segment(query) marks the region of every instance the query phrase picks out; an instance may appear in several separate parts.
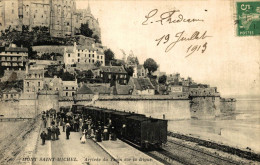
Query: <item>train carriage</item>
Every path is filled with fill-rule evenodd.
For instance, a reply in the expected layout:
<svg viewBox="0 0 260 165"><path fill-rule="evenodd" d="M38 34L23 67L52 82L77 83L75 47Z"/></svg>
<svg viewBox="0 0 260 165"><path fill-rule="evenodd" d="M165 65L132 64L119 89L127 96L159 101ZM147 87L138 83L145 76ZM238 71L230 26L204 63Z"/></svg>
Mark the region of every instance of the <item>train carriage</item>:
<svg viewBox="0 0 260 165"><path fill-rule="evenodd" d="M139 147L140 148L147 148L145 149L152 148L161 148L162 144L167 142L167 120L163 120L138 116L128 116L130 117L127 117L126 131L125 129L126 134L125 136L127 140L133 143Z"/></svg>
<svg viewBox="0 0 260 165"><path fill-rule="evenodd" d="M87 106L83 108L82 114L86 117L91 117L94 125L99 125L104 126L109 124L109 120L111 120L111 126L114 127L114 132L120 139L125 140L142 149L157 148L161 148L162 144L167 142L167 120L156 119L152 118L148 118L144 115L135 113L119 111L110 109Z"/></svg>

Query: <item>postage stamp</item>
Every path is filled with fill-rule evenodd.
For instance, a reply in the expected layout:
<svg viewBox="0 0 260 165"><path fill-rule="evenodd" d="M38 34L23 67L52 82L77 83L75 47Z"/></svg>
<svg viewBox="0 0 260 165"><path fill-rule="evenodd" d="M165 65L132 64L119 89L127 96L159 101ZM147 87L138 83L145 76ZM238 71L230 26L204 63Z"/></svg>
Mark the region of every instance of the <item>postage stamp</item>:
<svg viewBox="0 0 260 165"><path fill-rule="evenodd" d="M237 35L240 36L255 36L260 35L260 1L256 1L252 2L236 2L237 16Z"/></svg>

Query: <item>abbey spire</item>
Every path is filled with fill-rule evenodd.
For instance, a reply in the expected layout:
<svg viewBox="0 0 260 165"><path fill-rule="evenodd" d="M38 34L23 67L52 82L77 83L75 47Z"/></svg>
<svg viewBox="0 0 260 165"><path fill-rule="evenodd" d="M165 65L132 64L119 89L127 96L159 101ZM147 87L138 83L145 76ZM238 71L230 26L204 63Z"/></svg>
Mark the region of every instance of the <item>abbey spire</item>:
<svg viewBox="0 0 260 165"><path fill-rule="evenodd" d="M90 4L89 5L89 0L88 0L88 4L87 13L91 13Z"/></svg>

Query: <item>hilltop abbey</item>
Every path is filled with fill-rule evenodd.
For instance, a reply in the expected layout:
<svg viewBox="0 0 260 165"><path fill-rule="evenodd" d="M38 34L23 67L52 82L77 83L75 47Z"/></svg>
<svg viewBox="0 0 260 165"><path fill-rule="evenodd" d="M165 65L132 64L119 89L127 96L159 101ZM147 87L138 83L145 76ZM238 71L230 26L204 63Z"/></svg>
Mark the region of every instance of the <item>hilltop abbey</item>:
<svg viewBox="0 0 260 165"><path fill-rule="evenodd" d="M3 31L8 28L12 29L21 30L23 25L27 26L31 29L37 26L43 26L48 27L50 32L51 36L57 37L61 37L72 36L75 34L79 33L79 30L82 23L88 23L90 28L93 30L93 36L96 35L100 38L100 29L98 20L94 18L91 12L90 6L86 9L76 9L76 4L75 0L0 0L0 30Z"/></svg>

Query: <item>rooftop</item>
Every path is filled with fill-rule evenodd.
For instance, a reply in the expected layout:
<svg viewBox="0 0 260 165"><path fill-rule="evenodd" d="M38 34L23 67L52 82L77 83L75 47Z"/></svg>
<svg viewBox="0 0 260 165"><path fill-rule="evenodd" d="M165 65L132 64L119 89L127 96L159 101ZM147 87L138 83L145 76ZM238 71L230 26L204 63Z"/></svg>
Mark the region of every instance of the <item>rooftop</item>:
<svg viewBox="0 0 260 165"><path fill-rule="evenodd" d="M127 73L123 67L124 66L101 66L100 70L101 68L101 71L106 72L121 73Z"/></svg>
<svg viewBox="0 0 260 165"><path fill-rule="evenodd" d="M149 78L131 78L134 80L132 80L134 84L136 89L139 90L154 89L154 87L151 82Z"/></svg>
<svg viewBox="0 0 260 165"><path fill-rule="evenodd" d="M93 94L92 90L89 88L84 84L78 91L77 94Z"/></svg>

